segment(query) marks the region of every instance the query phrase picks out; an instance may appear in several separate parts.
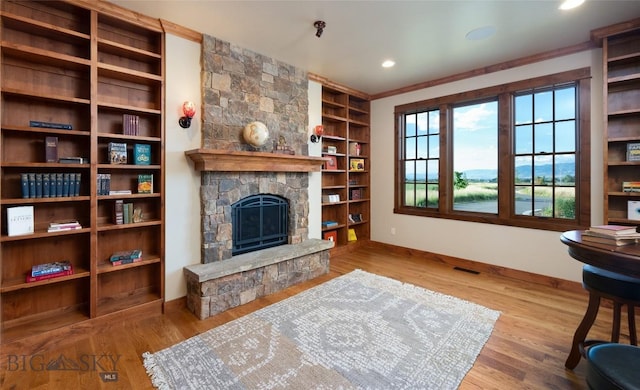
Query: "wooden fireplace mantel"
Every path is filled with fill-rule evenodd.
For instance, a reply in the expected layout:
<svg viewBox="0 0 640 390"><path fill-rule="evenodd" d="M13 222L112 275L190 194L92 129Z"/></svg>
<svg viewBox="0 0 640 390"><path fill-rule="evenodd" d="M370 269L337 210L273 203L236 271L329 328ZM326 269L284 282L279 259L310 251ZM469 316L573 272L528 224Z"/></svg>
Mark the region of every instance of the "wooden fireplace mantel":
<svg viewBox="0 0 640 390"><path fill-rule="evenodd" d="M207 149L202 148L186 151L185 155L194 162L194 170L199 171L245 172L316 172L321 170L322 165L328 159L321 157L305 156L263 152L235 151Z"/></svg>

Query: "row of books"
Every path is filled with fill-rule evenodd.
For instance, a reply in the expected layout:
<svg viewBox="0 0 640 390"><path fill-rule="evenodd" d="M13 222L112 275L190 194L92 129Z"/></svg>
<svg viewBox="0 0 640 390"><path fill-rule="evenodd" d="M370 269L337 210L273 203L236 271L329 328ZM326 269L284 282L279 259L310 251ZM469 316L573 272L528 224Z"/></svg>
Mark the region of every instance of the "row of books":
<svg viewBox="0 0 640 390"><path fill-rule="evenodd" d="M97 176L97 195L123 195L132 194L131 190L111 190L111 174L105 173L99 173ZM153 174L139 174L137 184L137 193L142 194L148 194L153 193Z"/></svg>
<svg viewBox="0 0 640 390"><path fill-rule="evenodd" d="M631 182L623 182L622 187L623 192L640 192L640 182L633 181Z"/></svg>
<svg viewBox="0 0 640 390"><path fill-rule="evenodd" d="M142 260L142 251L139 249L132 250L124 251L119 251L112 254L109 259L110 263L114 266L122 265L127 264L134 263L138 262Z"/></svg>
<svg viewBox="0 0 640 390"><path fill-rule="evenodd" d="M128 160L127 143L113 142L109 142L108 147L109 163L114 164L128 164ZM133 144L133 163L136 165L150 165L151 161L151 146L148 144Z"/></svg>
<svg viewBox="0 0 640 390"><path fill-rule="evenodd" d="M126 203L122 200L116 200L114 206L114 224L121 224L138 223L143 221L143 215L141 207L134 207L134 203Z"/></svg>
<svg viewBox="0 0 640 390"><path fill-rule="evenodd" d="M640 232L636 226L616 225L600 225L596 226L592 226L588 229L582 232L582 241L618 246L634 244L640 242Z"/></svg>
<svg viewBox="0 0 640 390"><path fill-rule="evenodd" d="M130 114L123 114L123 134L126 135L135 135L135 136L139 135L139 116Z"/></svg>
<svg viewBox="0 0 640 390"><path fill-rule="evenodd" d="M42 280L45 280L62 276L73 275L73 267L70 261L64 260L66 261L59 261L36 265L33 266L30 274L27 274L26 278L26 282L34 282Z"/></svg>
<svg viewBox="0 0 640 390"><path fill-rule="evenodd" d="M73 230L82 229L82 227L80 223L76 220L71 220L73 221L52 222L50 223L47 231L50 232L55 232Z"/></svg>
<svg viewBox="0 0 640 390"><path fill-rule="evenodd" d="M79 196L81 180L81 173L21 173L22 198L38 198L61 197Z"/></svg>

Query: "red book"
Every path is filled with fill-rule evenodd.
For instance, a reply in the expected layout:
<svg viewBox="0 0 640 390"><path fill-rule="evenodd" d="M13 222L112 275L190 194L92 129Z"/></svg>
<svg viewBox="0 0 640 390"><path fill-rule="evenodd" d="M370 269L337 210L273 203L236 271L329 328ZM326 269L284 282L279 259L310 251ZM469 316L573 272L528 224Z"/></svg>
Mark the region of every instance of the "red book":
<svg viewBox="0 0 640 390"><path fill-rule="evenodd" d="M73 269L68 269L70 270L64 270L62 271L49 274L36 276L27 275L26 278L26 282L33 282L50 279L63 276L73 275Z"/></svg>
<svg viewBox="0 0 640 390"><path fill-rule="evenodd" d="M142 261L142 259L140 256L139 258L135 258L125 259L113 261L110 263L114 266L117 266L127 264L134 263Z"/></svg>

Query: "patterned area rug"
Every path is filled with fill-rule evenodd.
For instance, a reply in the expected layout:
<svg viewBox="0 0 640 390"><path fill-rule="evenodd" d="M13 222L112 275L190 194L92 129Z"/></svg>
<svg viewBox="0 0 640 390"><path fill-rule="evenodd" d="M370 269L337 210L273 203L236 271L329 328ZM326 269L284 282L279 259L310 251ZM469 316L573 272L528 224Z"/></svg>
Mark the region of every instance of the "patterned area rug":
<svg viewBox="0 0 640 390"><path fill-rule="evenodd" d="M489 337L500 313L479 305L387 278L356 270L153 354L147 352L143 354L145 366L155 387L163 389L456 389L470 368Z"/></svg>

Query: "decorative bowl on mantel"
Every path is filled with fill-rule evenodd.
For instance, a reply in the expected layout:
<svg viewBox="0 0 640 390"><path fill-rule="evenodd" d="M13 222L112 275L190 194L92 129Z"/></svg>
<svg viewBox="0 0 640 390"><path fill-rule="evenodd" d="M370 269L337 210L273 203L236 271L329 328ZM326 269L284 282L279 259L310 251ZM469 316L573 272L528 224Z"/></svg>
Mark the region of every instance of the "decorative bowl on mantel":
<svg viewBox="0 0 640 390"><path fill-rule="evenodd" d="M269 131L267 127L264 123L257 121L253 121L245 126L243 133L243 137L247 143L255 148L259 148L265 144L269 137Z"/></svg>

